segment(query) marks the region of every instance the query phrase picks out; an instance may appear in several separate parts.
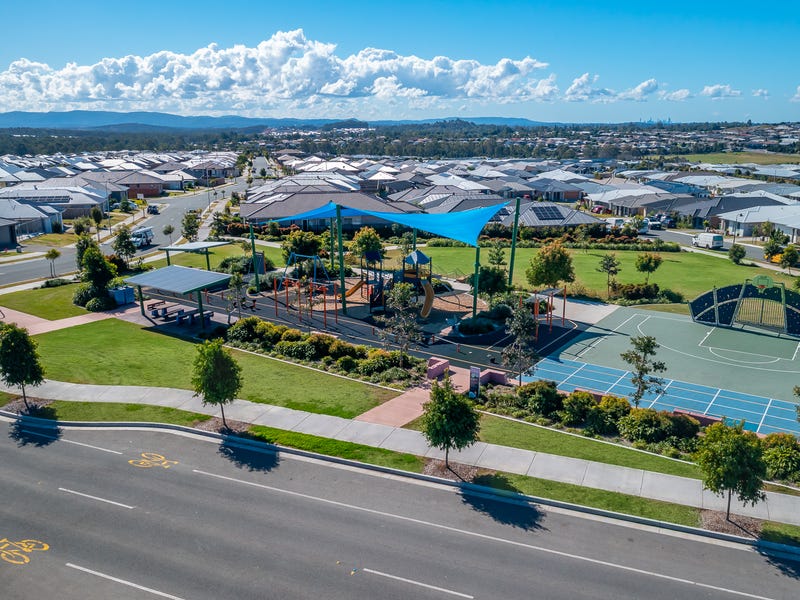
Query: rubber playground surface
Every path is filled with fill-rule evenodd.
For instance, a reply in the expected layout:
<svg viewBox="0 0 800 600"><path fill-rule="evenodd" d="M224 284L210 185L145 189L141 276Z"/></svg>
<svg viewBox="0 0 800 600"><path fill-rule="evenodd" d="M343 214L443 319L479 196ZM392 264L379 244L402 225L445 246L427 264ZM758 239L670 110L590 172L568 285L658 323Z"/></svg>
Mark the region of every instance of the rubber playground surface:
<svg viewBox="0 0 800 600"><path fill-rule="evenodd" d="M525 380L547 379L556 381L560 390L569 391L578 388L627 397L632 392L631 375L619 354L630 349L630 336L653 335L660 347L655 358L666 363L664 394L650 394L642 400L641 406L670 411L677 408L738 421L744 419L746 428L760 433L789 432L800 435L793 393L793 386L800 384L800 340L754 329L728 329L696 324L689 317L627 308L620 309L572 339L538 363L533 375Z"/></svg>

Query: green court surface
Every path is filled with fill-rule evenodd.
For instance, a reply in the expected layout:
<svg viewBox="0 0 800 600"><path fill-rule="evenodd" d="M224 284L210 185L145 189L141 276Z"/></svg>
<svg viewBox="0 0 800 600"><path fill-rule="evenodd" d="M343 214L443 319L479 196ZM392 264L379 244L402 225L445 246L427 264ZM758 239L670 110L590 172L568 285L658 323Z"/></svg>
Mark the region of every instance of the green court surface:
<svg viewBox="0 0 800 600"><path fill-rule="evenodd" d="M619 355L630 348L630 337L644 335L654 336L660 346L656 358L665 362L668 369L665 377L686 382L789 401L793 401L793 386L800 384L800 340L751 328L721 328L694 323L690 318L672 314L661 314L622 307L579 336L553 356L625 370L627 366Z"/></svg>

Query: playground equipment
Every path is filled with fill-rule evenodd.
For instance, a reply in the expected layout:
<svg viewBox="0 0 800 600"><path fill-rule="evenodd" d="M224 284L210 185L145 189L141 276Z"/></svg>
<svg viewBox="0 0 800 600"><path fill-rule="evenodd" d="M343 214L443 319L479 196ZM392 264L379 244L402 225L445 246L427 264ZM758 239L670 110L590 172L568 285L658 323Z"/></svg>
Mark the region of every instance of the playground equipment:
<svg viewBox="0 0 800 600"><path fill-rule="evenodd" d="M433 287L430 282L426 281L422 283L425 296L423 305L420 311L420 316L423 318L427 318L430 314L434 302L435 294Z"/></svg>
<svg viewBox="0 0 800 600"><path fill-rule="evenodd" d="M783 283L776 283L769 276L759 275L740 284L716 288L702 294L689 303L690 313L695 322L711 325L727 327L748 325L792 336L800 336L800 294L786 289Z"/></svg>
<svg viewBox="0 0 800 600"><path fill-rule="evenodd" d="M420 293L424 294L424 299L420 314L421 318L427 318L432 310L435 294L433 287L431 283L432 277L432 259L419 250L415 250L403 259L403 271L395 279L400 279L405 283L411 283L414 287L418 297Z"/></svg>
<svg viewBox="0 0 800 600"><path fill-rule="evenodd" d="M321 285L325 285L330 287L329 291L333 291L333 281L331 279L322 259L318 256L304 255L292 252L287 262L281 282L282 287L286 282L293 281L298 281L306 279L316 286Z"/></svg>

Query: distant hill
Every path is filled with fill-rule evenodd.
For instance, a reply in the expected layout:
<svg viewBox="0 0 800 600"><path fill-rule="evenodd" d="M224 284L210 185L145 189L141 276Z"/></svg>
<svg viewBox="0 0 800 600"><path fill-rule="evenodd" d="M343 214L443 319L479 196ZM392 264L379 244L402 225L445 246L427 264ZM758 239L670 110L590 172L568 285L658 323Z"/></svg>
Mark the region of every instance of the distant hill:
<svg viewBox="0 0 800 600"><path fill-rule="evenodd" d="M36 112L14 111L0 114L0 129L13 128L57 129L97 129L109 131L140 132L156 131L160 129L239 129L297 127L323 127L327 129L346 127L366 127L368 123L355 119L306 119L284 118L252 118L233 115L219 116L185 116L156 112L71 111L61 112ZM498 117L471 117L460 119L477 124L532 127L549 124L522 118ZM457 119L456 118L395 121L370 121L369 125L391 125L424 124Z"/></svg>

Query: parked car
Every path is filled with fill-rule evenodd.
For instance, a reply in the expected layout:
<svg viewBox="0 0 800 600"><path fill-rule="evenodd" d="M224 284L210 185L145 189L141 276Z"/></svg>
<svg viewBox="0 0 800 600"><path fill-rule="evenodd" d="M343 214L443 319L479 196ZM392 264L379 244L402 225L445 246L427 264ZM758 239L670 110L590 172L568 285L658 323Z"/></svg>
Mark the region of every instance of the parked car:
<svg viewBox="0 0 800 600"><path fill-rule="evenodd" d="M720 234L716 234L704 232L692 237L692 246L699 247L704 247L708 249L723 249L723 236Z"/></svg>
<svg viewBox="0 0 800 600"><path fill-rule="evenodd" d="M649 223L649 228L652 230L661 230L662 228L662 222L656 218L648 219Z"/></svg>
<svg viewBox="0 0 800 600"><path fill-rule="evenodd" d="M147 213L150 214L155 214L155 215L159 214L159 209L157 205L153 204L148 204L147 209Z"/></svg>
<svg viewBox="0 0 800 600"><path fill-rule="evenodd" d="M672 217L667 216L663 218L662 217L661 224L663 228L675 228L677 224L676 220Z"/></svg>

